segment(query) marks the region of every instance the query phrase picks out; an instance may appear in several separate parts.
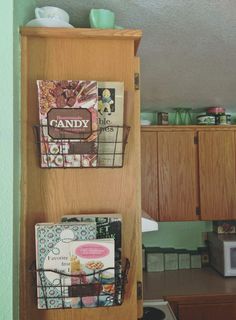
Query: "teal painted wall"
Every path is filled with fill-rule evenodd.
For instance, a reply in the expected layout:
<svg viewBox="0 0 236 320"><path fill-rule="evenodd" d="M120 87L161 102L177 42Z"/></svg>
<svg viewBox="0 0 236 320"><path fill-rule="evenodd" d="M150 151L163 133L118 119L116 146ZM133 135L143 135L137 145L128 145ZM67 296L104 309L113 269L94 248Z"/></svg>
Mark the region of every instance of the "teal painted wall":
<svg viewBox="0 0 236 320"><path fill-rule="evenodd" d="M29 0L9 0L4 2L0 0L0 30L2 31L0 57L0 89L1 99L0 106L1 110L0 125L0 210L0 251L1 255L0 270L0 320L14 320L18 319L18 304L19 292L18 287L19 283L18 279L19 267L19 234L20 212L20 55L19 26L24 24L28 20L33 18L33 9L35 6L35 1Z"/></svg>
<svg viewBox="0 0 236 320"><path fill-rule="evenodd" d="M154 125L158 124L158 117L156 112L141 112L141 119L151 121L151 124ZM194 111L196 112L191 112L192 125L197 123L197 116L200 115L206 114L206 111L198 112ZM175 122L175 113L173 112L168 112L169 125L170 124L174 124ZM231 120L232 124L236 124L236 113L231 113Z"/></svg>
<svg viewBox="0 0 236 320"><path fill-rule="evenodd" d="M3 320L13 319L13 285L12 281L13 277L13 0L0 1L0 30L2 31L0 57L0 94L1 98L0 103L1 112L0 123L0 205L0 251L1 255L0 268L0 319Z"/></svg>
<svg viewBox="0 0 236 320"><path fill-rule="evenodd" d="M212 222L202 222L162 222L158 223L159 227L159 231L143 233L143 244L148 247L152 246L163 247L163 248L167 247L171 247L179 249L181 248L190 249L195 249L200 246L204 245L203 237L204 233L208 231L212 231Z"/></svg>

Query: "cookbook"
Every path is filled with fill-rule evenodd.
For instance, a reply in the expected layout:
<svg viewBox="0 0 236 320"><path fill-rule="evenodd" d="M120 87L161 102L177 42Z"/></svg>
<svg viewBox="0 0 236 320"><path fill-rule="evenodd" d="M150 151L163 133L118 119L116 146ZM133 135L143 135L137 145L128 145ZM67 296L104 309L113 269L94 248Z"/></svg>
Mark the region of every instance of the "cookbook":
<svg viewBox="0 0 236 320"><path fill-rule="evenodd" d="M100 131L99 139L98 154L98 165L106 167L117 167L122 166L123 160L123 136L124 130L123 131L124 120L124 82L98 82L98 123Z"/></svg>
<svg viewBox="0 0 236 320"><path fill-rule="evenodd" d="M84 289L87 286L92 285L94 289L90 293L87 297L84 293L81 297L81 292L78 292L78 296L73 295L72 302L71 301L72 308L106 306L110 306L114 305L115 297L115 273L114 269L115 265L114 254L114 239L97 239L99 240L87 241L74 241L70 243L70 256L72 280L72 286L80 285L82 284Z"/></svg>
<svg viewBox="0 0 236 320"><path fill-rule="evenodd" d="M71 300L68 296L68 287L71 286L71 277L62 275L59 273L67 274L71 274L70 263L70 242L77 241L92 240L96 239L96 224L93 222L73 222L68 224L60 223L55 224L51 223L39 223L35 225L36 262L36 270L43 270L37 272L37 292L38 308L43 309L62 308L63 306L67 307L71 307ZM53 270L53 272L49 271L43 271L46 270Z"/></svg>
<svg viewBox="0 0 236 320"><path fill-rule="evenodd" d="M92 167L97 165L97 144L98 112L97 107L98 96L97 81L73 80L37 80L39 107L39 124L40 122L39 132L41 159L41 168L72 167Z"/></svg>

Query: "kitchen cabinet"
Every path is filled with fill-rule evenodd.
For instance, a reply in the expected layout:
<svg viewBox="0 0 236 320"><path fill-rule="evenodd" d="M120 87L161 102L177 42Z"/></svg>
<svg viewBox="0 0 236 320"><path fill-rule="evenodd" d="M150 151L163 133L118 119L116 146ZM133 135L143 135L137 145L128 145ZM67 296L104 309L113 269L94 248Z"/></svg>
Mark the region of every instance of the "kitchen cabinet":
<svg viewBox="0 0 236 320"><path fill-rule="evenodd" d="M184 220L194 220L198 219L196 214L197 198L197 190L196 167L197 169L196 146L194 143L194 131L184 132L179 131L179 132L157 132L158 140L158 174L159 180L158 184L159 196L159 221Z"/></svg>
<svg viewBox="0 0 236 320"><path fill-rule="evenodd" d="M178 319L181 320L207 320L211 319L218 320L226 319L235 320L236 318L236 303L210 303L212 304L206 303L208 304L188 304L190 305L180 304L178 307Z"/></svg>
<svg viewBox="0 0 236 320"><path fill-rule="evenodd" d="M201 219L206 220L210 219L215 220L219 220L223 219L228 220L236 218L236 199L235 195L236 191L236 161L235 154L236 156L235 131L221 131L213 132L203 131L198 133L199 139L199 165L200 195Z"/></svg>
<svg viewBox="0 0 236 320"><path fill-rule="evenodd" d="M142 281L141 264L141 235L140 228L141 210L140 191L141 187L140 176L140 118L139 89L135 87L135 76L139 71L139 59L136 54L141 35L141 30L113 30L42 28L21 28L22 44L22 199L20 256L21 260L20 277L20 320L27 320L31 318L35 320L59 320L66 319L70 320L125 319L136 320L140 315L141 308L137 298L137 282ZM28 270L35 257L34 230L35 224L41 222L58 222L63 215L68 214L91 213L111 213L116 212L122 214L122 257L130 260L130 268L124 303L120 307L78 309L38 310L34 302L35 289L32 285L32 275ZM125 158L125 164L123 168L94 168L40 169L37 155L32 126L38 124L37 79L47 80L87 80L110 81L124 81L126 102L125 101L126 124L131 127Z"/></svg>
<svg viewBox="0 0 236 320"><path fill-rule="evenodd" d="M214 269L207 267L208 268L170 271L162 272L151 272L153 273L144 272L143 276L144 282L144 300L154 300L163 299L168 301L178 320L206 320L225 319L236 320L236 278L226 278L221 276Z"/></svg>
<svg viewBox="0 0 236 320"><path fill-rule="evenodd" d="M210 126L212 127L190 126L188 127L155 126L142 128L142 139L150 140L142 145L142 166L146 167L142 170L142 208L154 218L160 221L209 220L217 220L236 219L236 200L235 196L236 188L236 149L235 139L236 129L234 126L220 127ZM151 146L155 145L147 156L147 144ZM153 170L147 172L146 166Z"/></svg>
<svg viewBox="0 0 236 320"><path fill-rule="evenodd" d="M146 212L157 221L159 219L158 214L158 179L157 148L157 136L156 132L142 132L141 137L141 151L142 149L141 156L141 178L142 176L141 182L142 188L141 196L142 202L142 209Z"/></svg>

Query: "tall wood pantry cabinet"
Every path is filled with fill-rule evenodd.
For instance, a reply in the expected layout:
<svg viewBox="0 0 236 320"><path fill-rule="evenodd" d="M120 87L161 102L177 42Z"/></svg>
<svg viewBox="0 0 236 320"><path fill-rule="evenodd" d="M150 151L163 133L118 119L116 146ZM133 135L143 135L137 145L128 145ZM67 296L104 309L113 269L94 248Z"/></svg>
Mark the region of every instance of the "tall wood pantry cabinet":
<svg viewBox="0 0 236 320"><path fill-rule="evenodd" d="M21 260L20 283L20 320L32 319L37 320L96 320L100 319L135 320L140 316L137 298L137 282L141 280L141 248L140 215L141 210L140 161L140 122L139 90L135 85L135 74L139 74L139 59L136 54L142 31L136 30L105 30L83 29L33 28L21 28L22 42L22 203L20 256ZM68 214L91 213L110 213L116 212L122 214L123 219L122 230L122 256L129 258L131 266L128 277L128 283L124 302L121 306L104 308L38 310L34 302L35 289L32 285L32 276L28 269L35 258L34 227L37 222L59 222L62 215ZM77 80L124 81L125 87L125 122L131 128L125 156L125 163L122 168L52 169L43 169L39 167L32 126L38 123L38 108L36 79L62 80L66 79Z"/></svg>
<svg viewBox="0 0 236 320"><path fill-rule="evenodd" d="M213 126L209 127L195 126L191 126L187 127L183 126L155 126L151 127L143 127L141 135L142 192L142 208L156 220L165 221L208 220L223 220L236 219L236 130L235 126Z"/></svg>

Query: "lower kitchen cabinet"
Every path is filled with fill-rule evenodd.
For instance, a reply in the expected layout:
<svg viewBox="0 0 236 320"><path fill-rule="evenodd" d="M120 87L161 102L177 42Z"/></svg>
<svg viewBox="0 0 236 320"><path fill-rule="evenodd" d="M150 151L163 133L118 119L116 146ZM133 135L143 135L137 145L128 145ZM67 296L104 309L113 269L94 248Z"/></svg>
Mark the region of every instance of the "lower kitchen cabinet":
<svg viewBox="0 0 236 320"><path fill-rule="evenodd" d="M208 304L190 304L189 305L181 304L178 307L178 319L181 320L220 320L224 319L235 320L236 318L236 303L214 303Z"/></svg>
<svg viewBox="0 0 236 320"><path fill-rule="evenodd" d="M236 277L224 277L210 267L199 269L191 269L160 272L143 272L143 281L144 287L143 291L144 295L144 300L154 300L163 299L168 301L175 315L178 320L236 320Z"/></svg>

